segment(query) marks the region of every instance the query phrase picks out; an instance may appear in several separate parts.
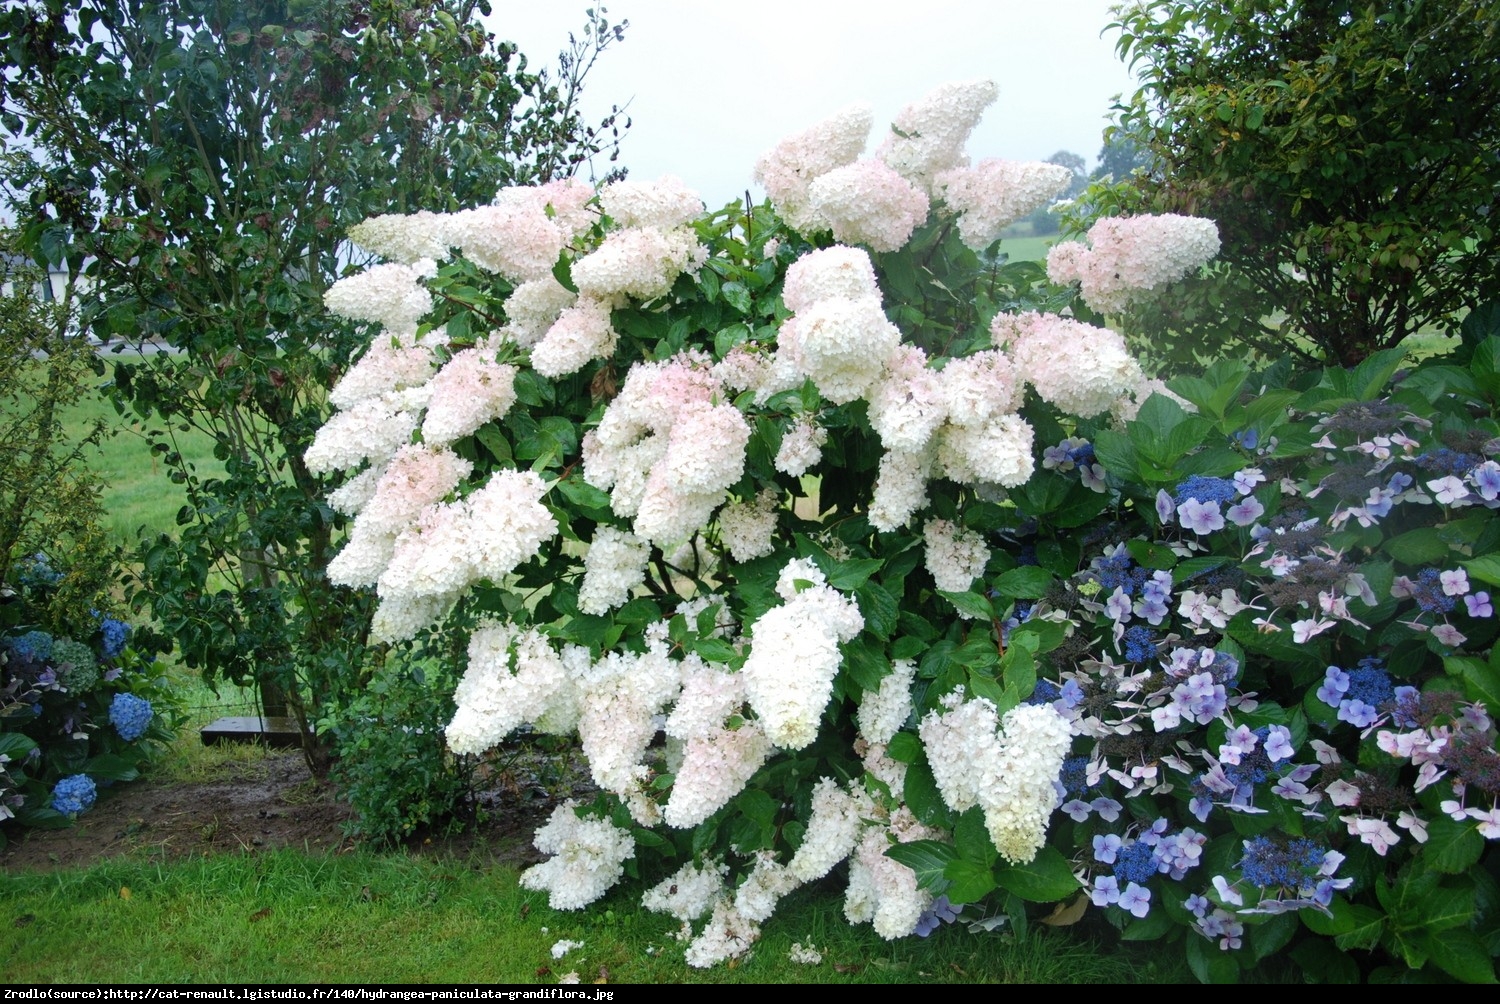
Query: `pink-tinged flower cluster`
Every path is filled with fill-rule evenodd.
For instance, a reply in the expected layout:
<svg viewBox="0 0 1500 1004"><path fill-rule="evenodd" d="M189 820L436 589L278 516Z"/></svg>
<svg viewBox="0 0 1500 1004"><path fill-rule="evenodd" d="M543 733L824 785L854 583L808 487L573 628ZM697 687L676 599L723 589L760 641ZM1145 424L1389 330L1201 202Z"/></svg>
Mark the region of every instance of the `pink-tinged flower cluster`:
<svg viewBox="0 0 1500 1004"><path fill-rule="evenodd" d="M561 910L581 909L598 899L624 875L624 861L634 857L635 841L629 832L615 827L608 820L578 817L575 803L571 800L557 807L547 823L535 833L534 844L538 850L553 856L523 873L520 880L522 888L548 892L550 907Z"/></svg>
<svg viewBox="0 0 1500 1004"><path fill-rule="evenodd" d="M447 362L430 382L431 396L422 426L423 441L436 445L448 444L471 434L490 421L504 416L515 402L514 380L518 371L515 366L496 362L494 350L486 351L476 347L460 351Z"/></svg>
<svg viewBox="0 0 1500 1004"><path fill-rule="evenodd" d="M555 321L532 347L531 365L539 374L555 379L576 372L592 361L612 355L618 337L612 326L612 300L583 297L561 311Z"/></svg>
<svg viewBox="0 0 1500 1004"><path fill-rule="evenodd" d="M442 615L463 590L483 579L499 581L538 552L542 544L557 533L557 523L540 500L548 488L535 473L504 470L494 473L486 485L458 502L430 505L397 536L389 563L380 574L377 589L382 604L377 616L377 633L388 641L407 638Z"/></svg>
<svg viewBox="0 0 1500 1004"><path fill-rule="evenodd" d="M782 325L778 338L778 355L787 359L794 370L813 380L822 396L835 404L844 404L863 396L880 377L887 361L901 342L901 332L886 318L868 257L863 251L838 246L806 254L789 268L783 300L796 313Z"/></svg>
<svg viewBox="0 0 1500 1004"><path fill-rule="evenodd" d="M588 184L570 179L533 187L514 187L501 190L495 204L451 214L446 225L448 244L459 247L469 260L516 283L540 280L550 275L569 242L593 225L595 215L585 208L594 195Z"/></svg>
<svg viewBox="0 0 1500 1004"><path fill-rule="evenodd" d="M1072 173L1063 166L1040 162L1017 162L991 158L970 167L959 168L941 173L935 179L936 190L951 211L959 214L958 229L964 245L981 252L999 238L1004 228L1046 205L1068 187Z"/></svg>
<svg viewBox="0 0 1500 1004"><path fill-rule="evenodd" d="M863 151L872 123L872 112L867 106L857 105L846 108L807 130L783 140L756 162L753 178L765 187L768 196L789 226L800 232L812 232L822 228L811 204L809 189L813 181L835 169L854 162Z"/></svg>
<svg viewBox="0 0 1500 1004"><path fill-rule="evenodd" d="M440 343L440 337L428 336L419 341L411 336L392 333L376 337L366 352L339 380L329 394L329 402L337 409L349 409L361 401L389 393L421 387L429 381L436 369L437 357L434 350Z"/></svg>
<svg viewBox="0 0 1500 1004"><path fill-rule="evenodd" d="M407 215L394 214L373 216L350 228L348 232L348 239L363 250L392 262L408 265L412 265L423 259L441 260L450 254L448 216L427 211Z"/></svg>
<svg viewBox="0 0 1500 1004"><path fill-rule="evenodd" d="M784 602L766 613L750 626L751 650L742 670L748 699L772 743L784 749L802 749L813 741L842 659L838 645L855 637L865 625L856 603L826 585L825 576L809 561L801 559L787 563L777 588Z"/></svg>
<svg viewBox="0 0 1500 1004"><path fill-rule="evenodd" d="M631 368L621 389L604 413L599 426L583 439L584 477L594 487L611 492L611 506L616 515L633 520L637 536L663 546L683 542L708 523L716 509L727 499L727 488L741 477L750 429L741 412L731 404L715 403L726 395L706 355L685 352L664 362L641 362Z"/></svg>
<svg viewBox="0 0 1500 1004"><path fill-rule="evenodd" d="M920 888L915 873L908 867L885 855L887 849L897 843L939 838L941 833L921 825L904 806L892 814L889 823L866 826L849 861L849 881L843 912L850 923L871 923L877 934L888 940L908 936L914 932L922 915L932 905L932 895Z"/></svg>
<svg viewBox="0 0 1500 1004"><path fill-rule="evenodd" d="M1080 283L1082 297L1090 307L1103 314L1123 312L1140 293L1176 281L1210 261L1219 251L1218 227L1210 220L1169 214L1165 215L1099 219L1087 233L1088 245L1072 241L1054 246L1048 256L1048 275L1058 284Z"/></svg>
<svg viewBox="0 0 1500 1004"><path fill-rule="evenodd" d="M513 291L504 306L508 323L500 330L503 336L521 347L529 347L537 343L558 320L562 312L573 305L578 299L577 294L564 287L552 275L520 284Z"/></svg>
<svg viewBox="0 0 1500 1004"><path fill-rule="evenodd" d="M576 728L593 778L601 788L618 796L640 825L651 826L661 821L660 809L647 790L651 771L642 761L657 728L655 717L681 690L681 666L669 658L665 643L653 640L643 654L610 652L588 669L578 681L580 717Z"/></svg>

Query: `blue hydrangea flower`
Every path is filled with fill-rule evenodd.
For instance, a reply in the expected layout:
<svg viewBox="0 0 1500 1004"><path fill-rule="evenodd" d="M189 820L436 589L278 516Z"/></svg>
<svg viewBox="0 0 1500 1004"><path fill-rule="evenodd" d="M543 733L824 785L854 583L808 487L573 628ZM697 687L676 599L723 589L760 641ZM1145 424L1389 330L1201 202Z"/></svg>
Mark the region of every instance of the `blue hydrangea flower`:
<svg viewBox="0 0 1500 1004"><path fill-rule="evenodd" d="M101 633L100 658L106 661L115 659L123 650L127 641L130 629L128 625L116 619L105 617L101 623L100 629Z"/></svg>
<svg viewBox="0 0 1500 1004"><path fill-rule="evenodd" d="M46 553L39 552L28 559L23 559L17 574L18 583L27 587L51 587L59 583L64 577L62 573L52 568Z"/></svg>
<svg viewBox="0 0 1500 1004"><path fill-rule="evenodd" d="M53 649L53 637L46 632L35 630L10 640L10 647L18 656L39 662L45 662L51 658Z"/></svg>
<svg viewBox="0 0 1500 1004"><path fill-rule="evenodd" d="M958 918L963 905L953 905L946 895L941 895L934 900L931 906L918 920L914 932L920 937L926 938L942 923L954 923Z"/></svg>
<svg viewBox="0 0 1500 1004"><path fill-rule="evenodd" d="M128 742L133 742L141 737L147 729L153 717L153 709L150 701L129 693L118 693L113 698L109 711L109 718L121 738Z"/></svg>
<svg viewBox="0 0 1500 1004"><path fill-rule="evenodd" d="M61 778L54 787L51 801L52 809L71 817L87 811L96 802L97 790L94 782L86 773Z"/></svg>

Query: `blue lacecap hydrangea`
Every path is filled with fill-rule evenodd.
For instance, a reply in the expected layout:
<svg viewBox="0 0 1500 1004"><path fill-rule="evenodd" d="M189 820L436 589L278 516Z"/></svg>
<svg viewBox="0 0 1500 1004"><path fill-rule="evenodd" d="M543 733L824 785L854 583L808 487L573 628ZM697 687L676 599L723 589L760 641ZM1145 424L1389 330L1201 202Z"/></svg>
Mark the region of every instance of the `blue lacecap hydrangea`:
<svg viewBox="0 0 1500 1004"><path fill-rule="evenodd" d="M1328 851L1307 838L1295 838L1284 844L1266 836L1260 836L1245 842L1245 853L1238 865L1246 881L1262 889L1281 888L1296 890L1313 884Z"/></svg>
<svg viewBox="0 0 1500 1004"><path fill-rule="evenodd" d="M146 731L153 717L153 709L150 701L129 693L118 693L113 698L109 711L109 719L121 738L128 742L132 742L140 738Z"/></svg>
<svg viewBox="0 0 1500 1004"><path fill-rule="evenodd" d="M1085 755L1064 758L1059 777L1059 783L1064 787L1066 797L1078 798L1090 790L1087 774L1089 759Z"/></svg>
<svg viewBox="0 0 1500 1004"><path fill-rule="evenodd" d="M1462 478L1475 468L1484 462L1484 458L1480 456L1453 450L1446 447L1441 447L1417 456L1412 460L1422 469L1440 474Z"/></svg>
<svg viewBox="0 0 1500 1004"><path fill-rule="evenodd" d="M20 585L27 587L51 587L59 583L64 577L62 573L52 568L46 553L39 552L29 558L22 561L17 572L17 580Z"/></svg>
<svg viewBox="0 0 1500 1004"><path fill-rule="evenodd" d="M1109 557L1097 559L1094 567L1101 587L1106 595L1120 587L1127 596L1134 596L1152 576L1150 570L1136 565L1126 550L1122 547Z"/></svg>
<svg viewBox="0 0 1500 1004"><path fill-rule="evenodd" d="M1158 870L1153 848L1145 842L1137 841L1117 851L1112 873L1121 883L1134 882L1143 884L1156 874Z"/></svg>
<svg viewBox="0 0 1500 1004"><path fill-rule="evenodd" d="M97 792L95 783L86 773L62 778L54 786L51 803L53 809L66 815L75 816L88 810L96 802Z"/></svg>
<svg viewBox="0 0 1500 1004"><path fill-rule="evenodd" d="M1218 502L1224 504L1237 497L1240 493L1233 481L1222 478L1199 475L1193 475L1178 485L1173 499L1179 507L1193 498L1200 503Z"/></svg>
<svg viewBox="0 0 1500 1004"><path fill-rule="evenodd" d="M1424 568L1412 584L1412 595L1423 612L1445 614L1452 611L1456 604L1455 598L1444 593L1440 577L1440 571L1435 568Z"/></svg>

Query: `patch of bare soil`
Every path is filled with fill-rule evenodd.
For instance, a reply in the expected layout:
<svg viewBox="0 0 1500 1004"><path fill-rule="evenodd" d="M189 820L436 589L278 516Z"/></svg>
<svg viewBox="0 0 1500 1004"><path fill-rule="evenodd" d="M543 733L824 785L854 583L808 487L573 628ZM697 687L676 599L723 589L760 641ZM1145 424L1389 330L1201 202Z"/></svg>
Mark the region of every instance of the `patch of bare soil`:
<svg viewBox="0 0 1500 1004"><path fill-rule="evenodd" d="M70 828L55 830L8 828L9 843L0 852L0 867L13 872L85 867L104 859L126 856L170 859L219 853L291 848L317 853L352 850L356 843L343 832L354 813L348 803L339 800L332 783L312 776L300 751L271 752L253 761L226 765L220 778L204 782L165 781L149 777L101 792L98 802ZM497 789L478 793L479 819L453 834L440 831L416 836L410 845L420 851L525 863L541 858L529 845L533 832L555 806L556 799L531 792Z"/></svg>

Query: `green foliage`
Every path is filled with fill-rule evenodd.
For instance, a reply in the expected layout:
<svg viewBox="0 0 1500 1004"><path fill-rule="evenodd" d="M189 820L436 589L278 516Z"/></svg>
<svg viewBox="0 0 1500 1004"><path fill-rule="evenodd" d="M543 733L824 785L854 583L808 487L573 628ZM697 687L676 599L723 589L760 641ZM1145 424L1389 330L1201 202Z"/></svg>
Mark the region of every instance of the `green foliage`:
<svg viewBox="0 0 1500 1004"><path fill-rule="evenodd" d="M325 574L338 524L301 457L327 412L326 390L349 363L356 339L322 309L322 293L350 263L343 235L350 225L378 213L450 208L489 201L501 186L570 175L600 153L613 155L620 128L613 114L596 127L582 121L577 102L588 67L623 31L597 11L555 74L532 72L513 45L496 41L479 18L490 10L482 0L385 0L376 4L206 0L139 4L105 0L10 5L2 15L6 76L0 120L9 135L9 178L30 256L81 277L81 327L103 340L175 350L116 363L112 391L121 414L151 424L152 451L187 495L178 533L141 542L131 597L174 639L183 661L213 679L258 682L273 713L282 704L303 724L309 755L323 765L313 725L361 692L379 660L367 664L368 598L330 585ZM198 470L176 446L177 433L188 428L211 437L223 472Z"/></svg>
<svg viewBox="0 0 1500 1004"><path fill-rule="evenodd" d="M64 571L64 579L47 593L48 610L34 612L50 629L88 630L87 609L113 579L115 552L101 529L100 480L87 469L86 454L102 433L98 424L73 435L64 425L63 414L95 376L99 365L91 346L71 329L71 286L57 299L50 299L47 274L18 256L14 232L0 234L0 260L4 260L6 292L0 300L0 583L12 582L12 568L41 556Z"/></svg>
<svg viewBox="0 0 1500 1004"><path fill-rule="evenodd" d="M1500 103L1500 9L1492 0L1310 3L1299 0L1152 0L1120 9L1118 50L1142 76L1143 86L1120 113L1107 145L1133 144L1147 160L1143 170L1093 186L1074 219L1080 228L1097 214L1172 212L1213 218L1219 225L1224 250L1204 276L1186 281L1132 320L1159 355L1179 365L1208 358L1222 346L1247 346L1273 359L1285 354L1349 365L1426 327L1441 326L1500 292L1500 234L1494 225L1500 145L1493 112Z"/></svg>

